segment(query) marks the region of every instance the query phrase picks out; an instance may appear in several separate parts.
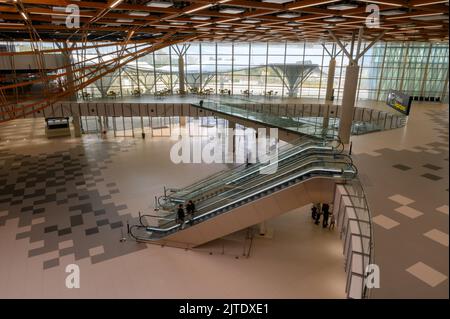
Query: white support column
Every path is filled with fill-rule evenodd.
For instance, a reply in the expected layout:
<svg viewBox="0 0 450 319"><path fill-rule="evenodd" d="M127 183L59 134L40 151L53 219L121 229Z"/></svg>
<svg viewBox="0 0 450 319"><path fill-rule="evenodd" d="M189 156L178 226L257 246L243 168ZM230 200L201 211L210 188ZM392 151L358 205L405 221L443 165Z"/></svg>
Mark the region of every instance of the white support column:
<svg viewBox="0 0 450 319"><path fill-rule="evenodd" d="M81 137L81 124L80 122L81 120L79 115L74 114L73 117L74 135L76 137Z"/></svg>
<svg viewBox="0 0 450 319"><path fill-rule="evenodd" d="M350 141L351 130L353 117L354 108L357 89L359 71L359 67L357 64L353 64L346 67L346 72L344 88L341 113L340 117L339 132L339 136L341 140L344 144L348 144Z"/></svg>
<svg viewBox="0 0 450 319"><path fill-rule="evenodd" d="M325 101L326 99L326 104L330 104L331 105L334 98L333 93L334 85L334 81L336 65L336 60L333 56L330 60L328 71L327 83L326 94ZM328 128L329 124L329 117L324 115L323 122L323 127L324 129Z"/></svg>

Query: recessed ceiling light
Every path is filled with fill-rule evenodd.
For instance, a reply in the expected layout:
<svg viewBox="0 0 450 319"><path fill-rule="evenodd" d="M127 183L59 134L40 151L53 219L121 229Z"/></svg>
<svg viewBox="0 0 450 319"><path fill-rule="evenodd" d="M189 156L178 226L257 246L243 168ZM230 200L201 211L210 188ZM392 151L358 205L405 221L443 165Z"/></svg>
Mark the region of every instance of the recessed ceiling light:
<svg viewBox="0 0 450 319"><path fill-rule="evenodd" d="M169 8L169 7L173 6L173 2L169 1L165 1L153 0L146 4L146 6L151 7L165 8Z"/></svg>
<svg viewBox="0 0 450 319"><path fill-rule="evenodd" d="M248 30L238 29L233 31L236 32L241 33L248 32Z"/></svg>
<svg viewBox="0 0 450 319"><path fill-rule="evenodd" d="M220 24L216 25L216 27L223 28L229 28L232 26L230 25L223 24Z"/></svg>
<svg viewBox="0 0 450 319"><path fill-rule="evenodd" d="M130 23L134 21L133 19L117 19L116 22L125 23Z"/></svg>
<svg viewBox="0 0 450 319"><path fill-rule="evenodd" d="M241 21L243 23L253 24L261 22L259 21L261 20L251 19L246 19Z"/></svg>
<svg viewBox="0 0 450 319"><path fill-rule="evenodd" d="M219 10L219 13L232 14L239 14L245 12L245 9L239 8L224 8Z"/></svg>
<svg viewBox="0 0 450 319"><path fill-rule="evenodd" d="M331 5L327 6L327 9L332 10L347 10L359 8L357 4L353 4L341 3L343 4L339 4Z"/></svg>
<svg viewBox="0 0 450 319"><path fill-rule="evenodd" d="M300 14L292 13L280 13L282 14L278 14L277 17L284 18L295 18L300 17Z"/></svg>
<svg viewBox="0 0 450 319"><path fill-rule="evenodd" d="M267 27L257 27L254 29L259 30L268 30L271 28Z"/></svg>
<svg viewBox="0 0 450 319"><path fill-rule="evenodd" d="M171 27L167 26L155 26L155 28L160 29L168 29Z"/></svg>
<svg viewBox="0 0 450 319"><path fill-rule="evenodd" d="M289 26L293 26L292 27L303 25L301 23L295 22L290 22L285 25Z"/></svg>
<svg viewBox="0 0 450 319"><path fill-rule="evenodd" d="M132 11L128 14L132 16L147 16L151 14L149 12L137 11Z"/></svg>
<svg viewBox="0 0 450 319"><path fill-rule="evenodd" d="M393 9L393 10L380 11L380 15L389 16L391 16L403 14L405 13L405 11L397 9Z"/></svg>
<svg viewBox="0 0 450 319"><path fill-rule="evenodd" d="M188 23L184 22L170 22L170 25L174 25L179 26L185 25Z"/></svg>
<svg viewBox="0 0 450 319"><path fill-rule="evenodd" d="M203 21L210 20L210 17L208 16L193 16L189 18L192 20L196 20Z"/></svg>
<svg viewBox="0 0 450 319"><path fill-rule="evenodd" d="M262 2L271 3L282 4L290 2L293 2L293 0L262 0Z"/></svg>
<svg viewBox="0 0 450 319"><path fill-rule="evenodd" d="M323 21L328 22L342 22L346 21L346 19L342 17L333 17L329 18L323 19Z"/></svg>

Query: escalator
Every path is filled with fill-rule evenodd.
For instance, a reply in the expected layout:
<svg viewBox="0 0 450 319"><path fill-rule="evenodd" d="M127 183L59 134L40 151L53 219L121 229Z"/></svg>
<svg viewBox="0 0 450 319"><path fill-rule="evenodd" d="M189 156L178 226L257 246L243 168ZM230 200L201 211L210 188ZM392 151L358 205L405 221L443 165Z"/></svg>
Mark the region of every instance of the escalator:
<svg viewBox="0 0 450 319"><path fill-rule="evenodd" d="M278 168L276 173L268 175L259 174L260 164L255 164L255 167L239 167L229 171L221 172L181 190L176 190L162 200L162 209L170 213L158 219L163 222L158 225L150 225L147 221L147 215L140 216L138 224L129 227L129 234L138 241L149 242L178 247L191 248L251 226L309 203L322 202L332 202L336 183L343 183L347 180L352 179L357 175L357 170L349 156L342 154L334 147L325 145L309 144L304 141L281 151L277 162ZM176 205L189 199L195 200L197 210L194 217L183 225L177 224L175 212Z"/></svg>
<svg viewBox="0 0 450 319"><path fill-rule="evenodd" d="M256 163L251 165L243 164L229 170L222 171L181 189L169 189L170 195L161 196L158 200L158 204L165 210L172 210L177 204L186 202L188 200L192 200L196 202L213 197L231 187L239 181L247 180L259 175L263 169L276 168L278 169L284 166L293 164L312 154L334 154L342 152L342 146L339 142L321 141L313 140L306 138L300 138L292 144L287 144L279 148L278 153L266 161L270 164L262 163Z"/></svg>

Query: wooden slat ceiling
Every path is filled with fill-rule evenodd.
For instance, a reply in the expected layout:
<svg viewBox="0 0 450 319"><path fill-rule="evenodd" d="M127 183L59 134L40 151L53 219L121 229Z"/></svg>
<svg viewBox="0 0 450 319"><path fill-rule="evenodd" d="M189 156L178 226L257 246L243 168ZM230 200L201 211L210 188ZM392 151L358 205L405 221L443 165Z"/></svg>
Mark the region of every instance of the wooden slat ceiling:
<svg viewBox="0 0 450 319"><path fill-rule="evenodd" d="M13 41L30 39L30 23L41 39L47 41L83 41L83 34L90 41L156 41L168 33L175 31L178 36L194 36L197 41L331 41L329 29L342 39L347 40L363 26L365 40L375 39L382 31L386 30L383 41L448 41L448 1L424 0L331 1L327 0L214 0L169 1L166 7L149 6L156 0L94 0L86 1L64 0L0 0L0 41ZM68 29L64 22L66 13L57 7L65 7L72 4L79 5L81 29ZM376 3L380 10L380 28L369 28L366 24L366 19L370 13L365 11L370 3Z"/></svg>

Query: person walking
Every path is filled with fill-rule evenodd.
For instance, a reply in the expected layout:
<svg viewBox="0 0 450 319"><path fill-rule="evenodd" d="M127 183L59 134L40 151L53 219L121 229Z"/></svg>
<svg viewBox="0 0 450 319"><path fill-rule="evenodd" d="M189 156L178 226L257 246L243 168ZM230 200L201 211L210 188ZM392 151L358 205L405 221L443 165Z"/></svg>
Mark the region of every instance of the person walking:
<svg viewBox="0 0 450 319"><path fill-rule="evenodd" d="M323 228L326 228L328 226L329 212L329 206L328 204L324 204L322 205L323 219Z"/></svg>
<svg viewBox="0 0 450 319"><path fill-rule="evenodd" d="M189 215L190 221L190 225L194 224L193 223L193 221L195 210L195 205L192 200L189 200L186 206L186 210L188 217Z"/></svg>
<svg viewBox="0 0 450 319"><path fill-rule="evenodd" d="M180 223L181 229L184 229L185 211L184 213L183 205L181 204L179 204L177 211L177 222Z"/></svg>

